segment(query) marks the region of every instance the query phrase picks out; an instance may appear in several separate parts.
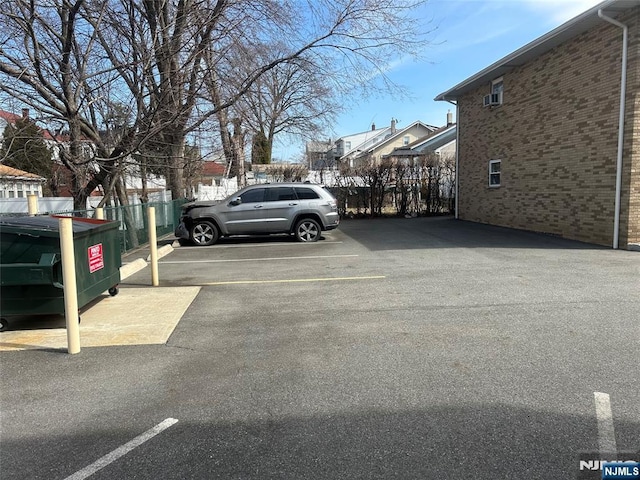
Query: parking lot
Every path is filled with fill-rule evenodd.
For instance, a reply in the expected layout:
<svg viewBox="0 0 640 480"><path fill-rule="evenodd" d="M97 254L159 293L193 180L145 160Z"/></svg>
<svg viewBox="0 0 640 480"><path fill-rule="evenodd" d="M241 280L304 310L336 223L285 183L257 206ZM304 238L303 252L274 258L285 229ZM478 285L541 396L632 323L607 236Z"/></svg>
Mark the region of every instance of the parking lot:
<svg viewBox="0 0 640 480"><path fill-rule="evenodd" d="M120 292L147 290L138 305L160 320L168 307L154 299L160 291L178 297L182 288L199 289L164 343L85 348L74 357L54 348L0 353L0 477L16 479L211 478L247 479L282 478L514 479L577 478L580 455L605 449L622 456L640 450L640 389L636 386L640 362L640 253L613 250L547 236L439 218L347 220L316 243L298 243L287 237L225 239L212 247L178 247L160 261L160 287L150 288L148 268L126 279Z"/></svg>

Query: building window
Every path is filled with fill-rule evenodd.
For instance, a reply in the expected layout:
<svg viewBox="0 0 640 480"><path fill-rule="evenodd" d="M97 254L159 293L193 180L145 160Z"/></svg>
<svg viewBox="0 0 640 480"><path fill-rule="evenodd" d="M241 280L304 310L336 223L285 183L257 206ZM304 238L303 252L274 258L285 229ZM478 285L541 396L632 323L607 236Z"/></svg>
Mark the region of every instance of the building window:
<svg viewBox="0 0 640 480"><path fill-rule="evenodd" d="M503 94L504 86L502 77L494 80L492 82L491 88L492 100L497 100L497 104L501 105L503 102Z"/></svg>
<svg viewBox="0 0 640 480"><path fill-rule="evenodd" d="M351 142L349 141L345 141L345 151L347 151L351 150Z"/></svg>
<svg viewBox="0 0 640 480"><path fill-rule="evenodd" d="M501 160L491 160L489 163L489 187L501 187Z"/></svg>
<svg viewBox="0 0 640 480"><path fill-rule="evenodd" d="M403 145L405 146L409 144L410 142L410 137L408 136L404 136L403 139Z"/></svg>

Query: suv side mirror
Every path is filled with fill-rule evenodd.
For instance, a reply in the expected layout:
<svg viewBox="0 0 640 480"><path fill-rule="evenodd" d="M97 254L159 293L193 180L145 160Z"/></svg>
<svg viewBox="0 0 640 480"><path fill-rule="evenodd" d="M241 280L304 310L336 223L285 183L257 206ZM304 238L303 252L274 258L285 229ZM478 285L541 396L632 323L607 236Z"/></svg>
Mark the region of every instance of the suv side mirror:
<svg viewBox="0 0 640 480"><path fill-rule="evenodd" d="M235 206L239 205L243 202L242 201L241 197L235 197L230 201L230 205Z"/></svg>

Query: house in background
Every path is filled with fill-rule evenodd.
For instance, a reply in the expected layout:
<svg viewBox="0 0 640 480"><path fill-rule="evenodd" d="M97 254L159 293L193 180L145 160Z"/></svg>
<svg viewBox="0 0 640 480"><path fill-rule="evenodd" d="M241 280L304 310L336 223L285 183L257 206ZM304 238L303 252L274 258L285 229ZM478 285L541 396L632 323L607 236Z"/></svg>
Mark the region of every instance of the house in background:
<svg viewBox="0 0 640 480"><path fill-rule="evenodd" d="M452 115L448 112L447 119L447 125L437 129L429 134L414 141L408 144L394 149L388 154L381 157L384 159L390 159L394 162L402 162L410 164L414 164L422 158L435 155L440 158L455 158L456 152L456 145L457 129L456 125L452 120Z"/></svg>
<svg viewBox="0 0 640 480"><path fill-rule="evenodd" d="M446 125L423 137L405 146L395 148L389 154L381 156L383 161L388 161L394 165L407 165L404 169L399 168L394 171L393 181L395 186L403 184L410 185L419 192L416 206L419 207L425 199L427 210L434 212L446 204L447 211L452 212L454 199L456 145L457 127L452 121L452 115L448 112ZM426 196L421 196L423 189Z"/></svg>
<svg viewBox="0 0 640 480"><path fill-rule="evenodd" d="M34 194L39 197L43 197L43 186L48 180L36 174L0 164L0 198L25 198L29 195ZM2 140L6 127L10 125L14 125L19 119L29 119L29 109L22 109L22 116L2 110L0 110L0 141ZM51 140L51 136L47 132L43 132L45 141Z"/></svg>
<svg viewBox="0 0 640 480"><path fill-rule="evenodd" d="M223 164L213 161L203 161L201 164L201 169L196 176L197 179L196 184L213 185L220 184L221 180L228 174L228 168Z"/></svg>
<svg viewBox="0 0 640 480"><path fill-rule="evenodd" d="M71 175L67 168L64 167L60 159L60 151L69 139L63 135L54 135L46 129L41 129L42 137L45 144L51 153L51 158L52 166L50 179L46 179L45 183L49 182L49 189L52 190L55 196L66 197L71 197ZM10 125L15 126L16 122L20 120L28 120L35 121L30 116L30 110L27 108L23 108L20 115L5 111L0 110L0 139L4 133L6 127ZM92 144L86 142L81 146L88 160L92 157L94 149ZM99 195L100 193L96 190L91 195ZM88 163L85 169L89 169L92 167Z"/></svg>
<svg viewBox="0 0 640 480"><path fill-rule="evenodd" d="M2 110L0 110L0 137L2 137L5 129L8 125L12 125L21 118L20 116L10 112ZM23 110L23 115L25 115L25 110L28 117L28 109L27 109Z"/></svg>
<svg viewBox="0 0 640 480"><path fill-rule="evenodd" d="M337 166L334 156L332 153L332 144L331 140L325 141L314 140L305 143L305 156L307 163L308 170L324 170L336 168Z"/></svg>
<svg viewBox="0 0 640 480"><path fill-rule="evenodd" d="M389 129L385 129L384 134L374 137L371 142L365 142L344 153L339 159L340 164L351 167L356 167L370 163L379 163L384 155L389 154L395 148L405 146L434 132L437 128L419 121L415 121L406 128L398 130L396 126L396 120L392 120Z"/></svg>
<svg viewBox="0 0 640 480"><path fill-rule="evenodd" d="M363 149L368 148L388 138L391 134L392 129L395 129L395 119L390 126L378 129L374 123L369 131L343 136L337 139L334 143L332 151L328 154L332 158L335 165L340 165L341 161Z"/></svg>
<svg viewBox="0 0 640 480"><path fill-rule="evenodd" d="M30 110L27 108L23 108L20 115L6 111L0 109L0 138L3 136L5 128L9 125L15 125L16 122L21 119L30 119ZM57 141L61 140L56 138L47 130L45 128L42 132L43 138L45 142L50 149L54 147Z"/></svg>
<svg viewBox="0 0 640 480"><path fill-rule="evenodd" d="M457 148L457 217L466 220L549 233L581 241L625 248L640 241L640 3L636 0L607 0L521 48L435 98L457 104L458 141Z"/></svg>
<svg viewBox="0 0 640 480"><path fill-rule="evenodd" d="M35 194L39 197L43 197L43 186L46 182L46 179L35 174L27 172L4 165L0 164L0 198L25 198L29 195Z"/></svg>

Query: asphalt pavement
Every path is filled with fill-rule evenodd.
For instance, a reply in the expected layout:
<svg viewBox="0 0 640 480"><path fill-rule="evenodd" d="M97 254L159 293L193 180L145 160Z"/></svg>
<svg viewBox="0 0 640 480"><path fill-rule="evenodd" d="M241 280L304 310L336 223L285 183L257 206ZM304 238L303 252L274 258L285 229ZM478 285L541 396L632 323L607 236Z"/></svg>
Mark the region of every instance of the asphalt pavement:
<svg viewBox="0 0 640 480"><path fill-rule="evenodd" d="M119 295L135 294L135 306L126 307L132 325L143 309L160 324L166 316L178 316L169 333L155 343L84 347L78 356L52 346L0 352L0 477L16 479L111 479L115 478L158 479L338 479L524 479L600 478L598 472L579 471L580 458L599 454L627 458L640 450L640 391L637 386L640 339L640 253L613 250L547 236L440 218L349 220L314 244L300 244L287 237L225 239L212 247L176 247L160 260L160 287L151 287L148 266L124 279L118 296L108 300L115 310ZM109 308L96 315L95 322L108 324ZM174 304L181 304L182 313L169 313ZM2 332L0 346L9 338Z"/></svg>

